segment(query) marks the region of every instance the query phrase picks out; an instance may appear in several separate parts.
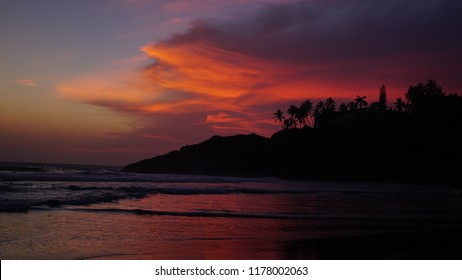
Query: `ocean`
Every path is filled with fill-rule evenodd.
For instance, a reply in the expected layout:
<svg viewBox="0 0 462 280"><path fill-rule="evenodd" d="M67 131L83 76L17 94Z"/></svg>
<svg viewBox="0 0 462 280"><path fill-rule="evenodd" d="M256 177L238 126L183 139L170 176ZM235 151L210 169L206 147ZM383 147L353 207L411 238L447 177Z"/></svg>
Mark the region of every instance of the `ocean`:
<svg viewBox="0 0 462 280"><path fill-rule="evenodd" d="M76 165L18 163L0 163L0 259L7 259L307 259L340 258L381 258L389 255L390 238L426 233L422 239L427 240L435 232L452 232L460 230L462 218L462 189L457 186L360 182L294 181L275 178L246 178L203 176L123 173L120 168ZM421 242L408 248L404 239L399 249L414 249L422 247ZM446 243L437 243L437 247L451 247ZM386 251L387 255L376 254L379 250Z"/></svg>

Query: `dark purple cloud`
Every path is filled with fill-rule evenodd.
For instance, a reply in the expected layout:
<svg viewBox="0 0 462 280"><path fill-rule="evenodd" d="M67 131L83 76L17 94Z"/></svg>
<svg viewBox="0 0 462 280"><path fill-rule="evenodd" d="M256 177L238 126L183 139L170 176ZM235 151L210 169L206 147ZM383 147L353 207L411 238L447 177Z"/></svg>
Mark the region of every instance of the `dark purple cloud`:
<svg viewBox="0 0 462 280"><path fill-rule="evenodd" d="M370 56L404 54L411 51L427 52L459 50L462 45L462 37L458 36L462 20L457 11L462 10L462 3L458 1L415 1L393 0L389 1L310 1L269 6L254 17L229 20L224 22L196 21L188 32L173 37L165 43L181 44L196 40L213 44L221 48L267 59L287 59L315 61L323 59L334 59L353 56L362 58Z"/></svg>

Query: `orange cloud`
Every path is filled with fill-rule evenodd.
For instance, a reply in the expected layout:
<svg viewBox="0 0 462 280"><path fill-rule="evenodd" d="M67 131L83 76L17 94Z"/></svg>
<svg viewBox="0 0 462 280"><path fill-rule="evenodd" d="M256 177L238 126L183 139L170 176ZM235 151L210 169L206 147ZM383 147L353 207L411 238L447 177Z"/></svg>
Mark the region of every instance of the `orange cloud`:
<svg viewBox="0 0 462 280"><path fill-rule="evenodd" d="M319 83L315 83L305 75L309 68L305 65L255 57L216 47L210 42L194 41L178 42L174 39L166 43L159 43L143 47L142 50L155 61L144 72L145 84L153 87L159 92L174 94L180 92L184 93L187 97L170 102L164 102L146 105L142 109L152 112L161 112L172 110L179 112L185 111L224 110L239 112L249 112L249 108L257 105L264 104L322 96L323 91L318 90Z"/></svg>
<svg viewBox="0 0 462 280"><path fill-rule="evenodd" d="M161 44L157 44L141 48L145 53L156 61L145 71L147 81L166 90L176 90L198 94L212 97L227 98L236 98L244 95L250 92L261 84L265 84L274 79L279 67L275 64L268 64L266 61L226 50L216 48L202 43L192 44L172 46Z"/></svg>
<svg viewBox="0 0 462 280"><path fill-rule="evenodd" d="M57 93L64 97L82 102L105 107L121 111L142 111L143 107L163 99L163 94L153 86L145 87L139 73L136 69L142 61L137 57L130 59L116 62L97 72L86 74L86 75L62 82L55 87Z"/></svg>
<svg viewBox="0 0 462 280"><path fill-rule="evenodd" d="M230 117L230 114L229 114L221 112L216 114L211 114L207 115L205 122L208 123L224 123L235 122L240 120L242 119Z"/></svg>
<svg viewBox="0 0 462 280"><path fill-rule="evenodd" d="M273 111L280 107L282 103L297 103L308 98L315 99L323 99L327 96L340 97L345 93L345 86L324 83L315 77L311 78L310 74L317 70L330 71L331 65L308 65L294 61L290 62L248 55L218 47L216 42L208 40L201 40L198 34L194 37L186 38L179 36L175 37L168 41L146 46L142 49L154 62L144 70L144 83L154 87L165 94L179 92L185 93L185 97L168 102L149 103L140 110L152 113L182 113L193 112L205 114L205 119L202 124L210 127L215 131L222 134L245 133L255 132L265 135L270 135L279 127L272 119ZM197 30L190 33L199 34Z"/></svg>

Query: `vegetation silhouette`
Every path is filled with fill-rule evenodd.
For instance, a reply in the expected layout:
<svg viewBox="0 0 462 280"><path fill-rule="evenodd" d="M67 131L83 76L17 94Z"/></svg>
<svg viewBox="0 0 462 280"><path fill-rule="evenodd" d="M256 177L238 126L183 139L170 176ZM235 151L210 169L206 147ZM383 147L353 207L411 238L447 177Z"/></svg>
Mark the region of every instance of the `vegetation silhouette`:
<svg viewBox="0 0 462 280"><path fill-rule="evenodd" d="M395 107L394 107L396 111L401 112L403 112L406 107L406 104L400 96L398 99L397 97L395 104L394 102Z"/></svg>
<svg viewBox="0 0 462 280"><path fill-rule="evenodd" d="M368 104L366 100L365 101L366 97L367 96L359 96L358 94L355 100L355 108L358 108L358 106L361 110L363 106L366 107L368 106Z"/></svg>
<svg viewBox="0 0 462 280"><path fill-rule="evenodd" d="M365 96L357 95L353 101L340 104L337 109L335 100L330 97L315 104L308 99L298 106L292 104L284 111L279 109L274 112L274 120L280 124L283 129L277 132L269 139L254 134L225 137L216 136L200 144L184 147L168 154L129 165L123 170L133 172L174 173L250 176L273 176L296 179L324 179L431 182L462 182L462 111L462 97L456 94L446 94L437 82L429 79L426 83L420 83L409 87L404 99L400 97L388 108L385 85L380 86L378 100L369 106Z"/></svg>
<svg viewBox="0 0 462 280"><path fill-rule="evenodd" d="M404 99L400 97L389 108L386 103L387 99L385 85L380 86L378 102L372 102L370 108L365 96L357 95L355 99L347 104L343 103L336 109L334 100L330 97L318 103L312 113L314 117L314 124L303 129L289 126L271 136L273 157L276 162L291 162L303 160L304 165L282 166L276 172L281 177L293 178L348 179L426 181L461 181L462 167L462 141L462 98L456 94L446 94L436 81L430 79L425 83L420 83L409 87Z"/></svg>
<svg viewBox="0 0 462 280"><path fill-rule="evenodd" d="M383 110L387 108L386 104L387 102L387 97L386 92L385 85L382 85L380 88L379 99L378 104L378 108Z"/></svg>

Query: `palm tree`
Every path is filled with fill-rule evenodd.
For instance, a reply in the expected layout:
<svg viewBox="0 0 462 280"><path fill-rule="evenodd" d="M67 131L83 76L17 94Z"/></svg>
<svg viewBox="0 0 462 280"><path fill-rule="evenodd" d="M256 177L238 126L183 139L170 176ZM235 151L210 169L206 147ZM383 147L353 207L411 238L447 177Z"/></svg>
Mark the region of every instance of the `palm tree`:
<svg viewBox="0 0 462 280"><path fill-rule="evenodd" d="M285 118L282 111L280 110L282 109L278 109L274 114L274 117L275 121L279 122L281 125L281 127L284 127L283 122Z"/></svg>
<svg viewBox="0 0 462 280"><path fill-rule="evenodd" d="M295 117L295 114L296 116L298 110L297 106L296 106L292 104L292 105L289 106L287 110L287 112L290 116L291 117Z"/></svg>
<svg viewBox="0 0 462 280"><path fill-rule="evenodd" d="M348 110L355 110L356 108L355 103L356 102L352 101L347 104Z"/></svg>
<svg viewBox="0 0 462 280"><path fill-rule="evenodd" d="M404 111L408 113L411 112L412 108L413 108L411 104L409 103L405 103L404 106Z"/></svg>
<svg viewBox="0 0 462 280"><path fill-rule="evenodd" d="M283 127L287 129L294 128L296 127L296 123L294 118L287 118L285 119L284 119L283 123Z"/></svg>
<svg viewBox="0 0 462 280"><path fill-rule="evenodd" d="M297 108L297 111L295 117L296 120L300 126L301 127L307 126L306 119L308 115L308 111L302 106L301 106Z"/></svg>
<svg viewBox="0 0 462 280"><path fill-rule="evenodd" d="M300 105L299 110L301 111L301 115L304 115L304 118L307 120L303 122L308 124L308 126L311 126L313 122L313 118L312 114L313 108L313 103L308 99ZM310 122L310 117L311 119L311 125Z"/></svg>
<svg viewBox="0 0 462 280"><path fill-rule="evenodd" d="M344 112L348 110L348 105L344 104L346 103L341 103L343 104L340 104L339 109L339 111Z"/></svg>
<svg viewBox="0 0 462 280"><path fill-rule="evenodd" d="M336 107L335 104L335 100L334 102L333 98L329 97L326 100L326 101L324 105L325 110L331 112L335 111Z"/></svg>
<svg viewBox="0 0 462 280"><path fill-rule="evenodd" d="M379 108L383 110L384 110L388 107L386 105L387 101L387 97L386 92L385 85L383 85L380 87L379 100Z"/></svg>
<svg viewBox="0 0 462 280"><path fill-rule="evenodd" d="M290 116L291 122L290 120L291 127L296 127L296 125L297 121L296 121L298 113L298 107L294 105L290 105L287 110L287 112Z"/></svg>
<svg viewBox="0 0 462 280"><path fill-rule="evenodd" d="M306 109L310 114L313 109L313 103L308 99L302 103L300 107L302 107Z"/></svg>
<svg viewBox="0 0 462 280"><path fill-rule="evenodd" d="M399 112L402 112L404 109L406 105L406 104L400 96L398 99L397 97L395 104L394 102L395 107L395 110Z"/></svg>
<svg viewBox="0 0 462 280"><path fill-rule="evenodd" d="M313 113L314 117L318 117L324 112L325 106L323 101L320 101L316 106L314 109Z"/></svg>
<svg viewBox="0 0 462 280"><path fill-rule="evenodd" d="M358 106L361 110L363 106L366 107L368 106L368 104L366 100L365 101L366 97L367 96L359 96L358 94L355 100L355 105L356 109Z"/></svg>

